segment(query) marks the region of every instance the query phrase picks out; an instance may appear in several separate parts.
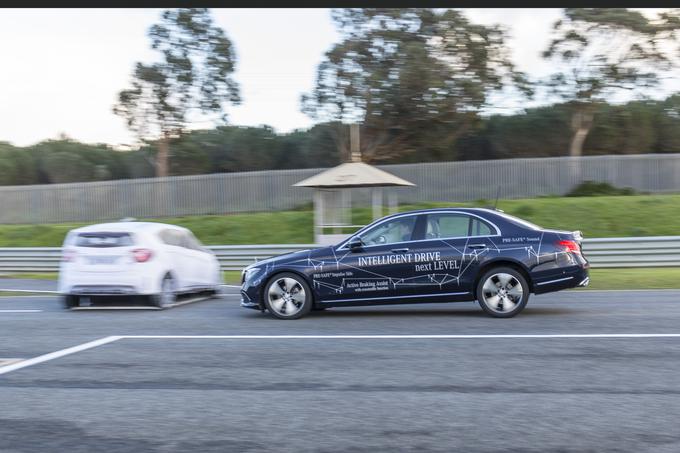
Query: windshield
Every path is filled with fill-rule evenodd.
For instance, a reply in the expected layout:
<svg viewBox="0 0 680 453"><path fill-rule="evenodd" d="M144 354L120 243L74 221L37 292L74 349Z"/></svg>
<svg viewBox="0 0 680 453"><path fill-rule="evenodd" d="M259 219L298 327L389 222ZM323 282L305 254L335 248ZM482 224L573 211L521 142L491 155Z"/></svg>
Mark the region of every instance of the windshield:
<svg viewBox="0 0 680 453"><path fill-rule="evenodd" d="M75 246L82 247L120 247L133 245L133 241L130 233L124 232L87 232L87 233L79 233L76 239Z"/></svg>

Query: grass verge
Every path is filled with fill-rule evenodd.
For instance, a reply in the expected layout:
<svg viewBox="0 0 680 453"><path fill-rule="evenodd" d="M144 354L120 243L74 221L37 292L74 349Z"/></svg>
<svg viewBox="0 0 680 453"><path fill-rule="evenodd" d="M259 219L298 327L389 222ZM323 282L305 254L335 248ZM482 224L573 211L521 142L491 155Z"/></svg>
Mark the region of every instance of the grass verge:
<svg viewBox="0 0 680 453"><path fill-rule="evenodd" d="M680 235L680 195L639 195L633 196L572 197L549 197L515 200L499 200L498 207L506 212L520 217L544 227L571 230L580 230L588 237ZM209 245L238 244L313 243L313 214L311 210L292 210L288 211L150 219L156 221L180 225L191 229L202 242ZM0 225L0 247L60 246L66 233L73 228L85 225L85 223L17 225ZM489 205L488 201L480 200L476 202L423 203L400 206L400 211L424 208L449 207L471 207ZM353 224L365 224L371 221L371 208L355 208L353 212Z"/></svg>

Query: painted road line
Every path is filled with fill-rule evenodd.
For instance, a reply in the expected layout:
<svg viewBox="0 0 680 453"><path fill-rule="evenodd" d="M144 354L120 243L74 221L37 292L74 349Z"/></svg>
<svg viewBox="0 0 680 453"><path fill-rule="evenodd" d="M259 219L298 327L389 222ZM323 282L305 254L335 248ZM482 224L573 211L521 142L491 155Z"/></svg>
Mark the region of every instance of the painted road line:
<svg viewBox="0 0 680 453"><path fill-rule="evenodd" d="M41 312L44 310L36 309L0 309L0 313L34 313Z"/></svg>
<svg viewBox="0 0 680 453"><path fill-rule="evenodd" d="M680 338L680 333L652 333L650 334L501 334L495 335L491 334L469 335L134 335L110 336L72 347L57 351L9 365L0 367L0 375L41 363L107 344L124 339L215 339L238 340L274 339L278 340L285 339L388 339L392 340L409 339L564 339L569 338L598 339L671 338Z"/></svg>
<svg viewBox="0 0 680 453"><path fill-rule="evenodd" d="M680 338L680 333L655 333L651 334L513 334L445 335L334 335L126 335L118 337L122 339L525 339L578 338L627 338Z"/></svg>
<svg viewBox="0 0 680 453"><path fill-rule="evenodd" d="M161 310L161 308L152 306L85 306L83 307L73 307L68 310L73 311L86 311L109 310Z"/></svg>
<svg viewBox="0 0 680 453"><path fill-rule="evenodd" d="M17 363L23 360L24 359L12 358L0 358L0 367L5 366L12 364Z"/></svg>
<svg viewBox="0 0 680 453"><path fill-rule="evenodd" d="M16 292L37 293L56 294L60 294L57 292L59 291L36 290L18 289L11 288L7 289L0 288L0 292Z"/></svg>
<svg viewBox="0 0 680 453"><path fill-rule="evenodd" d="M30 359L24 360L20 362L5 366L0 367L0 375L41 363L69 355L113 342L122 338L119 336L109 336L68 348L46 354Z"/></svg>

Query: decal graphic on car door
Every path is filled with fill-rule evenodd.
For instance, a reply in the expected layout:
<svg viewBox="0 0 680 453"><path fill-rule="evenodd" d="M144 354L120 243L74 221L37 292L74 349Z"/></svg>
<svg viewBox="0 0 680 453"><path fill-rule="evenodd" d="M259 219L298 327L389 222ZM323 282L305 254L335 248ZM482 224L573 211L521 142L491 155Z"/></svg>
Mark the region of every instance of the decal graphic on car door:
<svg viewBox="0 0 680 453"><path fill-rule="evenodd" d="M416 231L417 215L396 218L381 223L360 235L363 247L352 250L345 248L336 251L336 266L326 266L324 270L313 274L315 288L324 300L361 299L367 299L399 296L404 287L399 284L406 276L412 274L413 255L410 251L411 241Z"/></svg>

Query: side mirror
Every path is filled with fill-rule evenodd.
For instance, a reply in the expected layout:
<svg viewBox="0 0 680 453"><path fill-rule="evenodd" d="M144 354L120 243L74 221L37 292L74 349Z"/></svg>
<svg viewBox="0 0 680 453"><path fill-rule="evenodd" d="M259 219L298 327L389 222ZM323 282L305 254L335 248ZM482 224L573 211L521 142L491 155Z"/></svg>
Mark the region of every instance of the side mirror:
<svg viewBox="0 0 680 453"><path fill-rule="evenodd" d="M350 251L355 252L362 250L364 244L360 237L356 236L351 238L348 244Z"/></svg>

